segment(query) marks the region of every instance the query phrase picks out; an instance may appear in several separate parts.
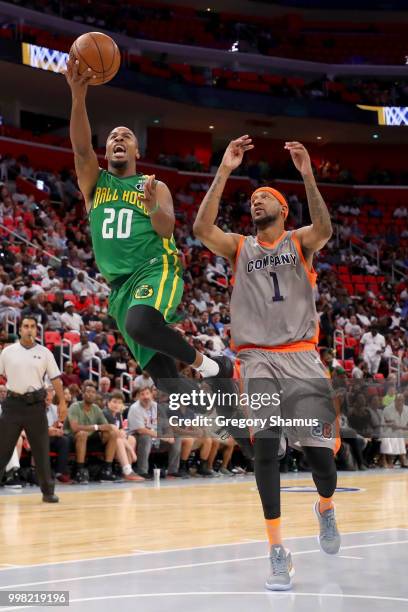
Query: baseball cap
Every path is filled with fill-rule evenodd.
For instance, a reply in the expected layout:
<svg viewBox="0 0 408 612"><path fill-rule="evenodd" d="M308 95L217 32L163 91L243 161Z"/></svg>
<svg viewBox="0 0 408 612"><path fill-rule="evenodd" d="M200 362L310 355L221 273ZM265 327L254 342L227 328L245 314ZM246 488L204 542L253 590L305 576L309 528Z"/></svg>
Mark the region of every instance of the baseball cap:
<svg viewBox="0 0 408 612"><path fill-rule="evenodd" d="M73 308L74 304L70 301L66 301L65 303L64 301L64 308L67 308L72 306Z"/></svg>
<svg viewBox="0 0 408 612"><path fill-rule="evenodd" d="M80 297L86 297L88 294L89 293L85 290L82 290L80 293Z"/></svg>

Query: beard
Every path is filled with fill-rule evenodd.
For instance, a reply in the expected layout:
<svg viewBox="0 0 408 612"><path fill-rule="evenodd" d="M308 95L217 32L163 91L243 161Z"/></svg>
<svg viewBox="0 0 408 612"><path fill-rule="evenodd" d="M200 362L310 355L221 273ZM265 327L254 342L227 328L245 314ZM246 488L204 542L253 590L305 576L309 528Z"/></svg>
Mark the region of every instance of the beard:
<svg viewBox="0 0 408 612"><path fill-rule="evenodd" d="M259 230L263 230L272 225L276 222L279 217L278 213L275 215L268 215L262 218L254 220L255 227Z"/></svg>
<svg viewBox="0 0 408 612"><path fill-rule="evenodd" d="M110 164L112 168L117 169L121 169L126 168L128 164L128 160L124 159L126 160L110 160Z"/></svg>

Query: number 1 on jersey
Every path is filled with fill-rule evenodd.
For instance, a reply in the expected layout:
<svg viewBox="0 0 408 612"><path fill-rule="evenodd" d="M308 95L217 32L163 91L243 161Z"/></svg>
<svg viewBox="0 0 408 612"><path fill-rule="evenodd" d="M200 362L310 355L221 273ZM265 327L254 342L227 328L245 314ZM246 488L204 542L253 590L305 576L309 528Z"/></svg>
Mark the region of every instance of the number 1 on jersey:
<svg viewBox="0 0 408 612"><path fill-rule="evenodd" d="M279 302L284 300L284 297L281 295L278 280L277 274L275 272L271 272L269 273L272 279L273 283L274 295L272 299L273 302Z"/></svg>

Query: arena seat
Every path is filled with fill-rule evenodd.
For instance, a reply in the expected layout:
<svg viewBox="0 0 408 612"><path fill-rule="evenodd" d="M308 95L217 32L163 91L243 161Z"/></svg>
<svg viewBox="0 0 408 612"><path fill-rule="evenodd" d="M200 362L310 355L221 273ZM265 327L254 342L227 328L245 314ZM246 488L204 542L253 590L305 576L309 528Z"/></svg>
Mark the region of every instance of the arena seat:
<svg viewBox="0 0 408 612"><path fill-rule="evenodd" d="M68 340L73 344L77 344L80 340L80 334L77 332L73 331L69 331L64 333L64 339Z"/></svg>
<svg viewBox="0 0 408 612"><path fill-rule="evenodd" d="M47 348L51 350L56 346L61 344L62 340L60 333L57 331L45 331L44 334L44 341Z"/></svg>

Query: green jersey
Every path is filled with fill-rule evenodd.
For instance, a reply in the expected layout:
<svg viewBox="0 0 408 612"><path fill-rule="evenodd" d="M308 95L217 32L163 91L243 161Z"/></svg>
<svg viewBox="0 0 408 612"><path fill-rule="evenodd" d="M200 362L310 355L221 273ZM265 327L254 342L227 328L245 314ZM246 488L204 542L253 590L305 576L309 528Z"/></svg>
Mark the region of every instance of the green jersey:
<svg viewBox="0 0 408 612"><path fill-rule="evenodd" d="M102 274L109 284L116 279L130 275L148 266L154 266L164 260L177 261L178 253L173 236L169 239L163 238L157 234L153 227L147 210L143 202L144 184L148 177L142 174L120 178L104 170L101 170L96 186L89 216L92 241L96 263Z"/></svg>

